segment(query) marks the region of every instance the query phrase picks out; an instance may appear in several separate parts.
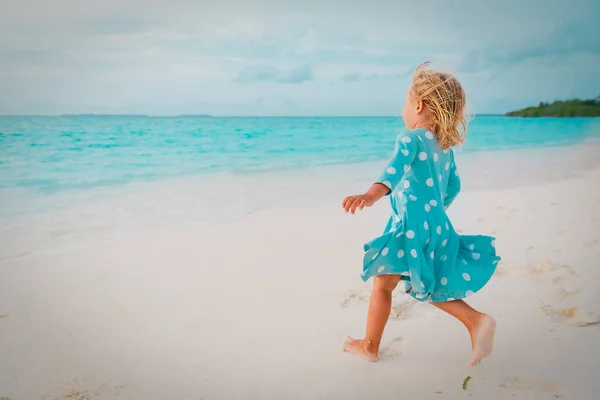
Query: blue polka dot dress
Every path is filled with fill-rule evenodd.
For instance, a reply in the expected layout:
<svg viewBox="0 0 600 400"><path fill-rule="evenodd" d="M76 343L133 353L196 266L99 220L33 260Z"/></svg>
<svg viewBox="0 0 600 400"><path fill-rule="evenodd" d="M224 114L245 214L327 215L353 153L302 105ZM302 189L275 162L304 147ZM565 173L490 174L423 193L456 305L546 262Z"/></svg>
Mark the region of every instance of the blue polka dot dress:
<svg viewBox="0 0 600 400"><path fill-rule="evenodd" d="M494 238L480 235L459 235L454 229L445 211L460 192L460 180L455 163L453 151L441 149L433 133L423 129L403 131L398 137L394 153L377 182L386 185L390 190L389 197L391 202L392 214L383 234L366 244L362 277L365 281L374 276L388 274L401 275L407 292L416 299L421 301L442 302L465 298L480 290L491 278L500 259L496 254Z"/></svg>

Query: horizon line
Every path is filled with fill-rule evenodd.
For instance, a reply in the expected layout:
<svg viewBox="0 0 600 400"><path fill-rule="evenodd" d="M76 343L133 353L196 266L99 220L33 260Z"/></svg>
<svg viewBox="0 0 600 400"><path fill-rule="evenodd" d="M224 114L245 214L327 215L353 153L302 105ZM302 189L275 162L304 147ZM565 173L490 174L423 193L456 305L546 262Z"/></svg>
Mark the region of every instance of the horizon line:
<svg viewBox="0 0 600 400"><path fill-rule="evenodd" d="M50 114L4 114L0 113L0 117L134 117L157 118L183 118L187 117L204 118L403 118L399 115L222 115L200 114L174 114L170 115L150 114L122 114L100 113L72 113ZM473 116L506 116L506 113L482 113L480 114L470 114Z"/></svg>

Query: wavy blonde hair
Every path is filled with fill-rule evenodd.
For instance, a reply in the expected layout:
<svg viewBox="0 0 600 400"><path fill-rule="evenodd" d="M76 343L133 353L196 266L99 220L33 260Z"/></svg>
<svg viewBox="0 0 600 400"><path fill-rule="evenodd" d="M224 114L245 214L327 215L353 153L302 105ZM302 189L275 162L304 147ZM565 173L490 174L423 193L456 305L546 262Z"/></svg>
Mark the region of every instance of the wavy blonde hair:
<svg viewBox="0 0 600 400"><path fill-rule="evenodd" d="M418 100L420 99L429 110L433 125L433 131L437 138L441 148L446 149L464 143L466 136L467 119L466 112L466 95L459 81L451 74L428 69L430 62L424 62L415 69L412 76L412 85L410 91L412 98Z"/></svg>

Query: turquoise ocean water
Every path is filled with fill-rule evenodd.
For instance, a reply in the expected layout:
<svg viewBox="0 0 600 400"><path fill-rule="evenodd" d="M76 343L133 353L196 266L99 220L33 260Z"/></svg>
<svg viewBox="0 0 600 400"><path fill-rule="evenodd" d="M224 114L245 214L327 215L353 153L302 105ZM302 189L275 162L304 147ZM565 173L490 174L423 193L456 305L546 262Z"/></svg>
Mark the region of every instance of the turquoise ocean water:
<svg viewBox="0 0 600 400"><path fill-rule="evenodd" d="M217 171L244 174L260 171L290 170L318 165L344 164L380 160L389 156L396 135L403 126L401 119L392 117L314 117L258 117L254 118L218 117L80 116L51 117L0 117L0 189L25 188L38 192L55 192L198 174L209 174ZM464 151L499 150L518 148L576 144L600 137L600 119L525 119L494 116L477 116L470 122Z"/></svg>
<svg viewBox="0 0 600 400"><path fill-rule="evenodd" d="M25 254L101 245L104 240L116 240L148 230L233 222L259 211L281 208L323 207L340 212L339 205L343 196L365 189L365 185L379 174L381 166L393 151L395 139L403 124L400 118L231 118L209 117L77 116L59 117L0 117L0 260ZM558 165L552 158L566 146L578 152L576 145L597 142L600 138L600 119L526 119L480 116L470 122L466 146L459 150L465 190L483 187L489 182L496 186L517 184L517 180L529 184L537 177L545 181L567 167L564 162L579 162L565 157ZM584 165L587 156L581 152Z"/></svg>

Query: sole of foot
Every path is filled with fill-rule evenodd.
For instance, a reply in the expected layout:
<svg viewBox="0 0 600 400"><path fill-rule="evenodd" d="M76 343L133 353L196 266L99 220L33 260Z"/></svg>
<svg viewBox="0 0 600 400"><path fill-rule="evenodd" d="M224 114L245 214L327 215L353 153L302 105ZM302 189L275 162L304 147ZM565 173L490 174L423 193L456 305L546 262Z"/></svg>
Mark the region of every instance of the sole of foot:
<svg viewBox="0 0 600 400"><path fill-rule="evenodd" d="M496 324L495 320L490 315L484 315L481 321L475 330L474 339L474 343L472 355L469 365L474 366L478 365L482 360L486 358L492 353L495 334Z"/></svg>

